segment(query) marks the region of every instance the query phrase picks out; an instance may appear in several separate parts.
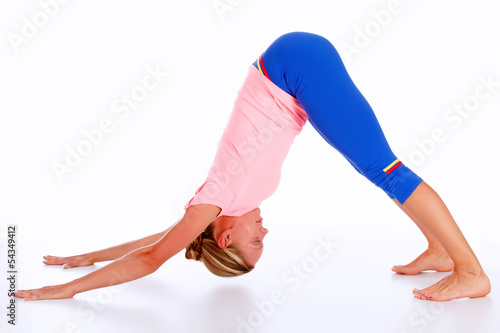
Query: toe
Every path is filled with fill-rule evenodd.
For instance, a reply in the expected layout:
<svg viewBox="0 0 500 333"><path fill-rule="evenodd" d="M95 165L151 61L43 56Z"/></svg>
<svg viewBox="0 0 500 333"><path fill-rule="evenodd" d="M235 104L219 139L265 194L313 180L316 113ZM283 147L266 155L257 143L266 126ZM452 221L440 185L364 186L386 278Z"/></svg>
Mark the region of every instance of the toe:
<svg viewBox="0 0 500 333"><path fill-rule="evenodd" d="M426 294L428 299L434 301L446 301L450 299L448 298L444 292L429 292Z"/></svg>
<svg viewBox="0 0 500 333"><path fill-rule="evenodd" d="M421 298L423 294L423 291L422 290L414 289L413 288L413 292L416 298Z"/></svg>
<svg viewBox="0 0 500 333"><path fill-rule="evenodd" d="M397 273L401 273L399 274L405 273L405 266L403 265L395 265L392 267L392 271L396 272Z"/></svg>
<svg viewBox="0 0 500 333"><path fill-rule="evenodd" d="M428 287L420 290L419 289L419 294L423 295L427 292L431 290L429 289L433 286Z"/></svg>
<svg viewBox="0 0 500 333"><path fill-rule="evenodd" d="M415 298L419 299L424 300L426 299L424 294L420 293L416 293L415 296Z"/></svg>
<svg viewBox="0 0 500 333"><path fill-rule="evenodd" d="M417 269L408 265L396 265L392 267L392 269L393 271L399 274L412 275L418 274L420 271Z"/></svg>

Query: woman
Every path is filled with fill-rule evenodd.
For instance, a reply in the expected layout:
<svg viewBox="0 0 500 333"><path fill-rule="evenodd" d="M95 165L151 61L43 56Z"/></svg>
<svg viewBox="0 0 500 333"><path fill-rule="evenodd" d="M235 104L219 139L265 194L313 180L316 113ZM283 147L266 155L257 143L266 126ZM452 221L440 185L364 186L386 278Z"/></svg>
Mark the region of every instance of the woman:
<svg viewBox="0 0 500 333"><path fill-rule="evenodd" d="M169 229L145 238L107 249L73 257L45 257L44 264L71 267L90 265L96 262L112 260L116 261L83 277L65 284L30 290L19 290L15 295L27 300L69 298L80 292L126 282L145 276L155 271L167 260L186 247L186 258L202 261L209 270L218 276L237 276L251 271L261 256L266 229L262 226L259 205L277 189L282 164L294 139L308 120L326 141L343 155L357 171L383 190L417 225L428 240L428 249L409 265L393 266L393 271L402 274L416 274L424 270L453 271L448 276L428 288L413 291L415 297L425 300L442 301L466 297L479 297L487 295L491 289L489 280L469 245L445 205L436 192L394 155L370 106L353 83L333 45L322 36L304 32L291 32L276 39L249 68L248 76L238 94L233 111L218 145L217 152L207 178L185 206L186 211L183 217Z"/></svg>

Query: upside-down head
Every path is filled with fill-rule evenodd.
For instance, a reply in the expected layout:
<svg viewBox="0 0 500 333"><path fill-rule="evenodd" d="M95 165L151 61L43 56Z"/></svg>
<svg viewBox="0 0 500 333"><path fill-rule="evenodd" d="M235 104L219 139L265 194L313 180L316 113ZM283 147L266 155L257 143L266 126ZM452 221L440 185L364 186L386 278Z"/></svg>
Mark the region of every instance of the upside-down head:
<svg viewBox="0 0 500 333"><path fill-rule="evenodd" d="M257 208L239 217L233 216L220 216L209 225L186 249L185 258L198 261L202 261L205 265L213 274L224 277L231 277L241 275L250 272L255 266L262 254L263 248L263 240L268 231L262 225L262 219L260 216L260 209Z"/></svg>

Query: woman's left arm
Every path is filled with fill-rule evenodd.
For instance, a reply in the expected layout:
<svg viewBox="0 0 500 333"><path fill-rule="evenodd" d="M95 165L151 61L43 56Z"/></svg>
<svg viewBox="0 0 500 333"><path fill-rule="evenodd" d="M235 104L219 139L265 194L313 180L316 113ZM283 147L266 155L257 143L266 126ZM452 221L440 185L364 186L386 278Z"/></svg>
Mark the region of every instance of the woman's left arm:
<svg viewBox="0 0 500 333"><path fill-rule="evenodd" d="M65 284L44 287L39 289L19 290L14 295L27 300L58 299L70 298L79 293L90 290L125 283L148 275L156 271L163 263L186 247L213 221L220 211L218 206L201 204L189 207L183 217L160 239L155 243L137 249L98 270Z"/></svg>

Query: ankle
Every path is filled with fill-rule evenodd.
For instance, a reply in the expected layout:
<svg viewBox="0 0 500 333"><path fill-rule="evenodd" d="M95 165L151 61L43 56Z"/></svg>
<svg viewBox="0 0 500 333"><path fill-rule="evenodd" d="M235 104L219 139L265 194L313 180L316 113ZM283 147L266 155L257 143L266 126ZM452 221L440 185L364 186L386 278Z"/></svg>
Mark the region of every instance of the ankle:
<svg viewBox="0 0 500 333"><path fill-rule="evenodd" d="M447 254L446 250L439 244L429 244L428 247L427 251L430 253L437 255L442 255Z"/></svg>
<svg viewBox="0 0 500 333"><path fill-rule="evenodd" d="M455 264L454 269L454 271L460 274L465 274L480 275L483 271L481 266L480 266L478 262L477 264L465 264L459 265Z"/></svg>

